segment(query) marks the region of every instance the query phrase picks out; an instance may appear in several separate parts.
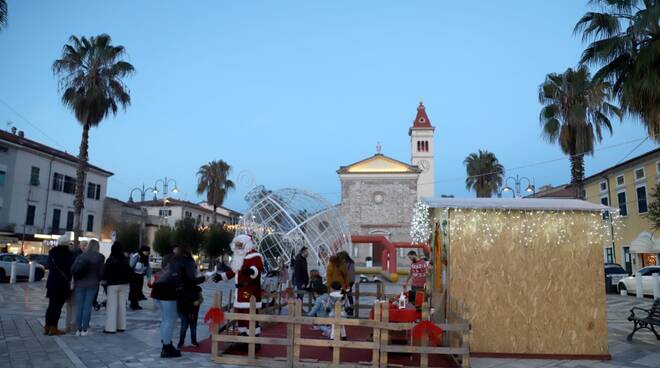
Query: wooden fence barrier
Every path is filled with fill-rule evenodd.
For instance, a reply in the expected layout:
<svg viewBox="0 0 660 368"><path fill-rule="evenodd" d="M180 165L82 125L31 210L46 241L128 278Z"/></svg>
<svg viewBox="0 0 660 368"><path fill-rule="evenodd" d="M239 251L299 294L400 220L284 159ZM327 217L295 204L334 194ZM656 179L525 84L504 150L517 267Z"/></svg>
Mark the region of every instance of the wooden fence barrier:
<svg viewBox="0 0 660 368"><path fill-rule="evenodd" d="M449 339L453 344L444 343L440 346L429 346L428 337L423 337L419 346L409 345L391 344L390 331L410 331L417 323L389 323L389 307L387 302L377 300L374 304L374 319L341 318L341 303L335 305L334 317L308 317L302 314L302 302L297 299L289 299L287 303L287 315L258 314L254 297L250 301L249 313L225 313L225 317L228 321L247 320L249 324L248 336L214 332L212 336L212 359L217 363L274 368L313 367L331 367L338 366L351 368L388 366L388 353L420 354L420 367L429 367L429 355L436 354L450 356L464 368L469 367L469 342L467 338L469 331L469 324L455 315L453 323L436 324L442 329L445 336L450 335ZM346 326L359 326L373 329L373 341L342 341L341 336L341 329ZM342 348L372 350L372 358L370 362L349 363L340 361L340 352ZM284 323L287 327L285 337L263 337L255 335L257 321L263 323ZM302 325L331 325L333 330L332 339L302 338L301 333ZM332 359L328 361L320 361L301 358L301 349L305 346L332 347ZM286 346L286 355L282 357L259 358L256 353L256 344ZM228 354L224 354L217 346L221 342L244 343L248 346L247 356ZM429 303L423 303L422 320L426 321L430 319Z"/></svg>

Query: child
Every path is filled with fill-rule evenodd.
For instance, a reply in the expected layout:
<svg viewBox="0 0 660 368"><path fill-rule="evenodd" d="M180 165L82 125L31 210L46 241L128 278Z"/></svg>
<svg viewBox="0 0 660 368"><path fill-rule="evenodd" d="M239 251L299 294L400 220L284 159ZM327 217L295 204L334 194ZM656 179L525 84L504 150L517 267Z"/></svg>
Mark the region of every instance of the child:
<svg viewBox="0 0 660 368"><path fill-rule="evenodd" d="M197 323L200 307L203 301L202 293L202 289L199 285L195 285L186 290L187 296L186 300L183 301L179 301L178 306L179 317L181 322L180 333L180 337L177 346L180 349L184 344L187 331L190 328L191 341L191 345L196 348L200 346L197 341Z"/></svg>
<svg viewBox="0 0 660 368"><path fill-rule="evenodd" d="M328 302L330 307L328 311L326 308L328 318L329 317L335 317L335 305L337 301L340 301L342 306L340 317L347 317L345 310L348 305L347 299L341 290L343 288L339 282L334 282L330 285L332 290L329 294ZM323 335L330 338L330 339L334 339L334 330L332 325L325 325L320 327ZM342 340L346 339L346 332L344 326L340 326L340 336Z"/></svg>

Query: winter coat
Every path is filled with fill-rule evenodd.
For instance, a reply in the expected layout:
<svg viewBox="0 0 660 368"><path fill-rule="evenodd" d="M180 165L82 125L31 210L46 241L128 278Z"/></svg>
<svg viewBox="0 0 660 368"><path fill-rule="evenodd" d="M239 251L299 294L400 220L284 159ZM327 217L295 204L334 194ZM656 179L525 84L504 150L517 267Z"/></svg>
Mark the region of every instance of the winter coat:
<svg viewBox="0 0 660 368"><path fill-rule="evenodd" d="M349 288L349 282L347 270L346 265L335 260L331 260L328 264L326 272L327 284L329 290L332 290L332 284L337 281L345 291Z"/></svg>
<svg viewBox="0 0 660 368"><path fill-rule="evenodd" d="M71 272L74 277L74 286L77 288L90 288L97 287L102 279L104 268L105 256L99 252L93 251L89 251L84 253L83 253L76 258L71 268ZM75 275L80 272L84 275L77 279Z"/></svg>
<svg viewBox="0 0 660 368"><path fill-rule="evenodd" d="M121 256L116 256L110 255L106 261L105 268L103 276L103 280L105 280L108 285L115 285L130 284L131 276L133 272L129 264L129 259L122 254Z"/></svg>
<svg viewBox="0 0 660 368"><path fill-rule="evenodd" d="M67 245L59 245L49 251L49 257L48 262L50 270L46 284L47 292L47 297L68 295L70 292L71 268L74 256Z"/></svg>
<svg viewBox="0 0 660 368"><path fill-rule="evenodd" d="M178 255L170 258L165 269L162 272L158 280L153 287L152 298L162 300L179 300L186 296L188 291L194 290L196 285L201 284L205 278L196 276L197 271L195 261L191 256L185 255Z"/></svg>
<svg viewBox="0 0 660 368"><path fill-rule="evenodd" d="M295 258L293 279L296 287L303 286L309 284L309 277L307 264L307 260L300 252Z"/></svg>

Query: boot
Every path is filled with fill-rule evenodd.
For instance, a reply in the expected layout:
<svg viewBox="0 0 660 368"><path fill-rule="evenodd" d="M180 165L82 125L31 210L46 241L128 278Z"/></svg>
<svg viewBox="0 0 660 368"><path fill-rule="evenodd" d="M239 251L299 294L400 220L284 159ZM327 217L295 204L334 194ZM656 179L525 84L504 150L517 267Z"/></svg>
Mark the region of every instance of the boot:
<svg viewBox="0 0 660 368"><path fill-rule="evenodd" d="M163 345L163 347L160 355L162 359L163 358L172 358L181 357L181 352L174 347L172 343L171 343L167 345Z"/></svg>
<svg viewBox="0 0 660 368"><path fill-rule="evenodd" d="M65 332L60 330L55 326L51 326L47 327L48 331L47 330L47 335L51 336L64 335L65 333Z"/></svg>

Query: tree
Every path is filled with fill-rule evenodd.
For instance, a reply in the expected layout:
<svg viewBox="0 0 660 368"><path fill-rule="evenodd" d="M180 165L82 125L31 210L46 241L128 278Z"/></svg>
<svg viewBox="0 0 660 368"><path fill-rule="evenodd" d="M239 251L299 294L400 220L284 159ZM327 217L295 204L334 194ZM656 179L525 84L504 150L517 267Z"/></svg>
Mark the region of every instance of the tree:
<svg viewBox="0 0 660 368"><path fill-rule="evenodd" d="M6 27L7 23L7 5L5 0L0 0L0 30L1 30Z"/></svg>
<svg viewBox="0 0 660 368"><path fill-rule="evenodd" d="M600 67L593 79L607 81L613 84L613 93L617 97L624 112L639 119L644 124L648 133L656 142L660 142L660 1L654 0L590 0L591 4L600 6L603 12L588 12L579 20L574 29L575 33L582 33L582 40L590 43L581 56L581 63Z"/></svg>
<svg viewBox="0 0 660 368"><path fill-rule="evenodd" d="M649 206L648 217L650 221L651 221L653 225L653 229L656 230L660 229L660 185L656 185L656 187L652 195L651 202Z"/></svg>
<svg viewBox="0 0 660 368"><path fill-rule="evenodd" d="M227 178L231 170L231 166L222 160L217 161L212 161L207 164L201 166L197 174L199 178L197 190L197 194L202 194L206 192L207 199L207 203L213 206L214 217L213 218L214 224L217 223L217 208L222 206L227 195L228 191L235 188L235 183Z"/></svg>
<svg viewBox="0 0 660 368"><path fill-rule="evenodd" d="M177 221L174 231L174 241L176 245L187 244L191 246L193 253L198 253L202 242L204 237L204 233L198 226L196 221L192 218L184 218L184 219Z"/></svg>
<svg viewBox="0 0 660 368"><path fill-rule="evenodd" d="M81 218L84 202L85 179L88 159L89 137L89 129L96 126L111 113L115 116L119 107L125 108L129 105L131 100L127 87L122 80L134 73L134 67L129 63L122 60L125 51L123 46L115 46L111 44L111 37L105 33L91 38L71 36L68 43L63 48L61 58L56 60L52 66L54 74L59 77L59 88L62 93L61 99L64 105L73 111L76 118L82 126L82 137L79 151L74 204L74 228L76 245L81 229Z"/></svg>
<svg viewBox="0 0 660 368"><path fill-rule="evenodd" d="M116 239L122 243L126 251L130 253L138 251L140 242L140 229L141 225L134 223L128 223L122 222L117 226L116 235ZM143 234L143 242L145 240Z"/></svg>
<svg viewBox="0 0 660 368"><path fill-rule="evenodd" d="M539 101L543 106L540 113L540 123L542 127L542 136L551 143L559 145L563 153L568 154L571 164L571 183L579 189L584 178L584 154L593 154L596 141L601 143L604 129L612 133L611 116L621 117L621 110L616 106L608 102L610 97L610 84L605 81L592 79L586 67L581 66L576 70L569 68L562 74L551 73L547 75L545 81L539 88Z"/></svg>
<svg viewBox="0 0 660 368"><path fill-rule="evenodd" d="M478 153L472 153L465 158L464 165L466 166L467 176L465 183L468 190L475 190L477 197L488 197L497 192L502 183L504 174L504 169L494 154L486 150L479 150Z"/></svg>
<svg viewBox="0 0 660 368"><path fill-rule="evenodd" d="M174 236L173 232L171 228L167 226L163 226L158 228L158 229L155 233L153 245L153 248L159 255L164 256L168 254L172 253L174 244Z"/></svg>
<svg viewBox="0 0 660 368"><path fill-rule="evenodd" d="M230 244L234 236L234 233L225 229L223 225L214 224L209 227L205 234L203 244L204 253L211 259L211 268L214 264L214 260L221 256L230 252Z"/></svg>

